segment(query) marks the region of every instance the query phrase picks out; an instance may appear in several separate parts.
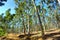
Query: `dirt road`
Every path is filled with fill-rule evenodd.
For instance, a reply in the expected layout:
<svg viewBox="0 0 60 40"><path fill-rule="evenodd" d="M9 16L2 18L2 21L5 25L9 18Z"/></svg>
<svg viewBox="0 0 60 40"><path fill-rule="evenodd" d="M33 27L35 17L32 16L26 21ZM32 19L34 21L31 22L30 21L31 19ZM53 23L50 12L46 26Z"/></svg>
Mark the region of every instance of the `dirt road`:
<svg viewBox="0 0 60 40"><path fill-rule="evenodd" d="M41 36L40 32L36 33L38 32L34 33L30 34L31 35L25 34L27 35L21 34L17 34L11 33L9 34L5 37L0 37L0 40L60 40L60 29L56 30L51 30L47 32L45 32L45 34L43 38Z"/></svg>

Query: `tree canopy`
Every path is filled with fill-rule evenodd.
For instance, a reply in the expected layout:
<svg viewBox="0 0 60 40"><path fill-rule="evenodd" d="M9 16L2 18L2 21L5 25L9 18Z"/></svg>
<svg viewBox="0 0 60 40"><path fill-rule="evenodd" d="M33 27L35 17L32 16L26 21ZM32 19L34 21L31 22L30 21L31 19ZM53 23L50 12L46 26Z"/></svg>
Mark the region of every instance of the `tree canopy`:
<svg viewBox="0 0 60 40"><path fill-rule="evenodd" d="M7 0L0 0L0 6L2 6L6 3L3 3L4 1L7 2Z"/></svg>

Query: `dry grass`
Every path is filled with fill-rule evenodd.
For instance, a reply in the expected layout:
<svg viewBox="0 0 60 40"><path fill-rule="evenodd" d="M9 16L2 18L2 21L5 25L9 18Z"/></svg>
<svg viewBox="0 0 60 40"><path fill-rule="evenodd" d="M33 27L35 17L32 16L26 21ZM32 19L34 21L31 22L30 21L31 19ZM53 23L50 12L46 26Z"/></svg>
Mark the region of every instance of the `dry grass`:
<svg viewBox="0 0 60 40"><path fill-rule="evenodd" d="M4 39L9 40L43 40L45 37L45 40L54 40L52 39L56 40L54 39L58 40L60 37L60 29L56 30L52 30L45 32L45 35L43 39L42 39L41 35L41 31L31 33L29 37L28 34L24 35L25 34L20 34L10 33L5 37L0 37L0 40L6 40Z"/></svg>

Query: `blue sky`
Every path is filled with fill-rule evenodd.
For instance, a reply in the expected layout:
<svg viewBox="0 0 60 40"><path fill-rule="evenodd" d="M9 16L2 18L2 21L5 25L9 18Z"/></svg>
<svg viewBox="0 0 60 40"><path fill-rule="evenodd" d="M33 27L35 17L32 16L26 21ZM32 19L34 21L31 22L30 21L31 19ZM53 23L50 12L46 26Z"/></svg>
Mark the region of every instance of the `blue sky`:
<svg viewBox="0 0 60 40"><path fill-rule="evenodd" d="M10 8L11 10L11 14L15 13L15 10L14 9L16 5L14 1L15 0L6 0L8 1L4 3L6 4L2 6L0 6L0 14L5 13L6 10ZM36 3L38 6L38 2L41 0L37 0Z"/></svg>
<svg viewBox="0 0 60 40"><path fill-rule="evenodd" d="M6 10L10 8L11 10L11 14L15 13L15 10L14 9L16 5L14 1L15 0L6 0L8 1L4 3L6 4L2 6L0 6L0 14L3 13L5 13ZM36 0L36 4L39 5L40 4L39 1L41 0ZM44 8L48 7L47 6L44 2Z"/></svg>
<svg viewBox="0 0 60 40"><path fill-rule="evenodd" d="M16 5L15 4L14 0L7 0L7 3L6 1L4 6L0 6L0 14L3 13L5 13L6 10L10 8L11 8L11 14L15 13L14 9Z"/></svg>

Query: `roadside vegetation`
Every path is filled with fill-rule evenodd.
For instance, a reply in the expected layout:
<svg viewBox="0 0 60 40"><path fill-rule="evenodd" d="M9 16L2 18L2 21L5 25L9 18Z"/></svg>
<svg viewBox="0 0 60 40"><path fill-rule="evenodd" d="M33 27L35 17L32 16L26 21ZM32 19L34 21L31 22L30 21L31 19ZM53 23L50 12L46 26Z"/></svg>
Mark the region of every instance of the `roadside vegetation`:
<svg viewBox="0 0 60 40"><path fill-rule="evenodd" d="M15 13L10 14L12 13L10 11L12 10L10 8L5 11L5 13L2 13L0 16L0 39L2 40L6 40L4 39L9 40L49 40L50 37L51 39L52 40L56 40L54 39L58 40L60 37L60 36L59 37L58 39L57 36L55 38L55 35L59 35L60 35L60 32L59 29L60 31L60 6L58 0L40 0L38 4L38 6L36 2L38 1L35 0L14 0L14 1L16 5L17 6L13 9L15 9ZM4 6L5 3L3 3L3 0L2 0L1 0L0 4L1 3L0 5L1 7ZM6 3L7 1L8 0L4 0Z"/></svg>

